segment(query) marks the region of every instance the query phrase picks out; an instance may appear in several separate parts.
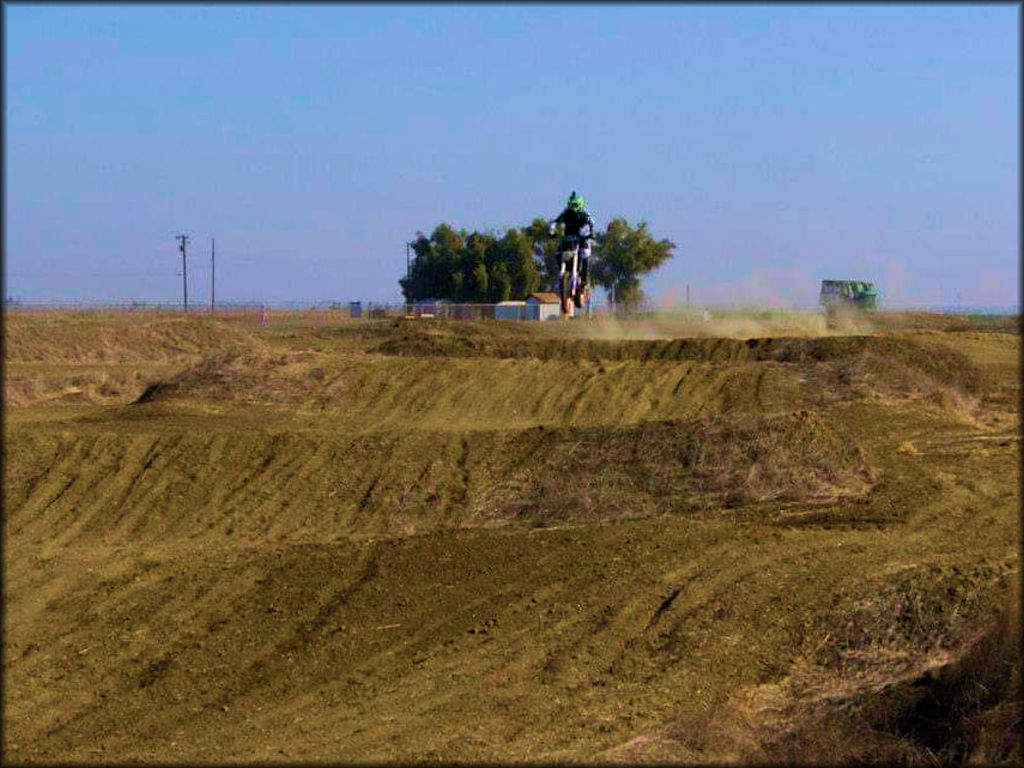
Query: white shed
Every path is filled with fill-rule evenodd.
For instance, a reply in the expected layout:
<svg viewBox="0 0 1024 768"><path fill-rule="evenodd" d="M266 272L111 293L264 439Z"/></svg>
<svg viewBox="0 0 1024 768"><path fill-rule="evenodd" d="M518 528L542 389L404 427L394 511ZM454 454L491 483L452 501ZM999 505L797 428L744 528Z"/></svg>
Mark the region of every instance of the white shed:
<svg viewBox="0 0 1024 768"><path fill-rule="evenodd" d="M552 292L537 292L530 295L525 301L525 318L531 320L539 320L556 319L560 317L560 299L558 295Z"/></svg>

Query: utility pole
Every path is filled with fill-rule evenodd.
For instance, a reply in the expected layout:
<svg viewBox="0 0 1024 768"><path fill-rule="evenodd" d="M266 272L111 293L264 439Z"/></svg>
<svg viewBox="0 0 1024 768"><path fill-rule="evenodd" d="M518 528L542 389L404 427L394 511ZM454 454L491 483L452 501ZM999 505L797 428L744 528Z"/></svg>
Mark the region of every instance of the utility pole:
<svg viewBox="0 0 1024 768"><path fill-rule="evenodd" d="M211 317L214 313L215 307L215 238L211 238Z"/></svg>
<svg viewBox="0 0 1024 768"><path fill-rule="evenodd" d="M184 312L188 311L187 276L187 266L186 245L189 239L187 235L182 234L175 237L179 242L179 249L182 254L182 265Z"/></svg>
<svg viewBox="0 0 1024 768"><path fill-rule="evenodd" d="M406 246L407 268L405 287L406 285L405 291L411 291L410 279L411 275L411 259L410 255L411 243L407 241ZM406 293L406 311L408 314L411 310L411 301L409 298L410 293Z"/></svg>

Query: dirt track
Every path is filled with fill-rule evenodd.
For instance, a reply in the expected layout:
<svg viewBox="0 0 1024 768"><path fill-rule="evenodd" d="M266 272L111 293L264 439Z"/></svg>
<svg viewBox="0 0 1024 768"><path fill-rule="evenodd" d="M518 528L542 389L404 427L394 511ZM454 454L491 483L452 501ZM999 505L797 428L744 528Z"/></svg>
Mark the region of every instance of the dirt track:
<svg viewBox="0 0 1024 768"><path fill-rule="evenodd" d="M914 758L933 753L1011 760L999 739L1012 732L1015 648L1005 627L1019 568L1018 334L914 327L820 336L810 322L788 336L670 338L671 324L609 328L414 321L247 327L196 319L11 316L5 321L5 756L12 761L575 760L770 761ZM945 700L948 726L924 728L926 701ZM957 693L960 678L985 684L995 694L971 703ZM932 667L933 683L910 685Z"/></svg>

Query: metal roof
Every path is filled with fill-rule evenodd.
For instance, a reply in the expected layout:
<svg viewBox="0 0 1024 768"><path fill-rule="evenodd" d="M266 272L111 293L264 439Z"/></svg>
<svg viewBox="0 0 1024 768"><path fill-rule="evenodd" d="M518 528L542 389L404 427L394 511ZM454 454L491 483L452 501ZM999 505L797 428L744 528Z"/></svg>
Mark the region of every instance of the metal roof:
<svg viewBox="0 0 1024 768"><path fill-rule="evenodd" d="M561 302L560 298L557 293L549 292L536 292L529 295L526 300L528 302L532 301L536 303L547 304L560 304Z"/></svg>

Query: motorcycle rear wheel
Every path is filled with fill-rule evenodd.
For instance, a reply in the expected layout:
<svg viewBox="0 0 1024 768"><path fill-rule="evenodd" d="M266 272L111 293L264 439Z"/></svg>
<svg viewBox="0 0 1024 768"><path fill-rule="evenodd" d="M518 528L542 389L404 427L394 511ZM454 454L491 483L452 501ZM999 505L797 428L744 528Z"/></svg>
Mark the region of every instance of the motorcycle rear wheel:
<svg viewBox="0 0 1024 768"><path fill-rule="evenodd" d="M567 271L561 275L560 282L560 306L562 314L571 317L573 316L575 307L575 300L570 291L571 281L571 276Z"/></svg>

